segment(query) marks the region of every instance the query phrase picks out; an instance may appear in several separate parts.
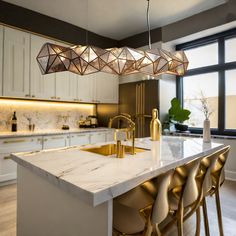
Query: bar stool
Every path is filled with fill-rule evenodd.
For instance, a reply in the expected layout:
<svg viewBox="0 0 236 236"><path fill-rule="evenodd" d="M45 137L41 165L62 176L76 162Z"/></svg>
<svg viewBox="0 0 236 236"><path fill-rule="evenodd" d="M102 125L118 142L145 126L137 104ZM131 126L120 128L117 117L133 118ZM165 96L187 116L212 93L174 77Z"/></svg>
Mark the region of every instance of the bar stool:
<svg viewBox="0 0 236 236"><path fill-rule="evenodd" d="M153 232L155 235L161 235L160 231L158 226L167 216L169 212L168 191L169 186L172 178L173 170L171 170L151 180L144 183L130 191L114 199L113 204L113 226L114 232L118 233L118 235L140 235L151 236Z"/></svg>
<svg viewBox="0 0 236 236"><path fill-rule="evenodd" d="M228 154L229 154L230 146L227 146L222 149L221 150L216 152L202 160L202 163L204 167L210 166L208 168L208 169L203 186L203 194L202 203L204 219L205 231L206 236L210 235L208 218L207 214L206 197L215 195L216 206L217 212L219 231L221 236L225 235L224 234L223 231L223 227L221 209L219 193L219 190L222 185L224 181L224 166L227 160Z"/></svg>
<svg viewBox="0 0 236 236"><path fill-rule="evenodd" d="M177 221L178 236L183 236L183 225L184 221L194 213L196 213L196 235L200 235L200 215L199 204L201 200L202 193L201 190L201 186L199 186L199 182L197 178L199 171L200 163L201 159L197 159L177 168L176 169L173 175L172 182L170 186L169 195L169 203L170 207L169 218L166 223L164 220L161 230L162 229L162 233L166 233L173 224Z"/></svg>

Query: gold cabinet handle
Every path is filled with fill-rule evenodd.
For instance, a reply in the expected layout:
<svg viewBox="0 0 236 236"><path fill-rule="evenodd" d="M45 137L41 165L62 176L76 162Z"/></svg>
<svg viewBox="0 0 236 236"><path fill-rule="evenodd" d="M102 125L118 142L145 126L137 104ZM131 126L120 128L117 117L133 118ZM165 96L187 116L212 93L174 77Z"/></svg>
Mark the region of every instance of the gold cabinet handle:
<svg viewBox="0 0 236 236"><path fill-rule="evenodd" d="M11 159L11 156L3 156L5 157L2 159L7 160Z"/></svg>
<svg viewBox="0 0 236 236"><path fill-rule="evenodd" d="M47 139L43 139L44 142L49 140Z"/></svg>
<svg viewBox="0 0 236 236"><path fill-rule="evenodd" d="M4 144L17 143L26 142L26 140L22 139L18 139L20 140L7 140L3 141L3 145Z"/></svg>
<svg viewBox="0 0 236 236"><path fill-rule="evenodd" d="M64 139L64 137L51 137L51 139Z"/></svg>
<svg viewBox="0 0 236 236"><path fill-rule="evenodd" d="M51 96L51 99L56 99L56 97L55 96Z"/></svg>
<svg viewBox="0 0 236 236"><path fill-rule="evenodd" d="M34 95L30 96L33 98L36 96Z"/></svg>
<svg viewBox="0 0 236 236"><path fill-rule="evenodd" d="M26 94L25 97L30 97L30 95L28 94Z"/></svg>
<svg viewBox="0 0 236 236"><path fill-rule="evenodd" d="M57 101L58 100L62 99L60 97L56 97Z"/></svg>

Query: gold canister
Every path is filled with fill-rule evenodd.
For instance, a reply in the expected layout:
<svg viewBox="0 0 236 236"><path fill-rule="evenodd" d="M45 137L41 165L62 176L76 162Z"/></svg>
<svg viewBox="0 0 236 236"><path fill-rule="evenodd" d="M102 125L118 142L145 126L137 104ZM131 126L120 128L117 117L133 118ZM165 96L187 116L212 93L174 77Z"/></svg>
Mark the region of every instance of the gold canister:
<svg viewBox="0 0 236 236"><path fill-rule="evenodd" d="M158 111L157 109L153 109L152 112L152 119L150 123L150 132L151 140L154 141L159 141L161 136L162 129L160 120L158 118Z"/></svg>

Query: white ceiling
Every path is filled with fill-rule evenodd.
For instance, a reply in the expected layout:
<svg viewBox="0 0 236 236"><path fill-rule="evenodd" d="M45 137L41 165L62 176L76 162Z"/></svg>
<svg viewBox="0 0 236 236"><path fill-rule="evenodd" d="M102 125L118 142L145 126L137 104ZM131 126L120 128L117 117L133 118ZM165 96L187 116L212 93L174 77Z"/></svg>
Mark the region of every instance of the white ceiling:
<svg viewBox="0 0 236 236"><path fill-rule="evenodd" d="M4 0L7 2L15 4L67 22L80 27L89 29L91 31L100 35L119 40L147 30L146 21L146 14L147 0ZM228 0L150 0L150 14L151 28L159 27L185 18L216 6L226 2Z"/></svg>

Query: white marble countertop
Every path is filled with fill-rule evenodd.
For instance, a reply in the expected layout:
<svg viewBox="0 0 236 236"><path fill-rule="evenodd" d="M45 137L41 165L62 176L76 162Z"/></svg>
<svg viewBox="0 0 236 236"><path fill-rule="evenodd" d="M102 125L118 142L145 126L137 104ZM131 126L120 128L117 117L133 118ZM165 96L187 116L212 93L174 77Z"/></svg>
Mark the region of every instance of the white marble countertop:
<svg viewBox="0 0 236 236"><path fill-rule="evenodd" d="M96 132L108 131L112 129L104 127L100 127L98 128L80 128L67 130L57 129L38 130L34 131L28 131L6 132L0 132L0 138L8 138L15 137L32 136L49 135L64 134L77 133Z"/></svg>
<svg viewBox="0 0 236 236"><path fill-rule="evenodd" d="M202 139L198 138L178 137L163 136L161 141L152 142L149 138L140 139L136 139L136 147L141 147L151 149L133 156L126 154L126 158L119 159L114 156L104 156L80 150L82 147L73 147L35 152L12 154L12 159L21 165L60 188L76 196L87 203L95 206L111 199L124 193L142 183L168 170L176 167L196 158L206 155L223 147L223 145L214 143L203 144ZM87 146L99 146L99 144Z"/></svg>

